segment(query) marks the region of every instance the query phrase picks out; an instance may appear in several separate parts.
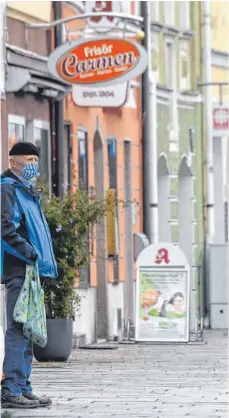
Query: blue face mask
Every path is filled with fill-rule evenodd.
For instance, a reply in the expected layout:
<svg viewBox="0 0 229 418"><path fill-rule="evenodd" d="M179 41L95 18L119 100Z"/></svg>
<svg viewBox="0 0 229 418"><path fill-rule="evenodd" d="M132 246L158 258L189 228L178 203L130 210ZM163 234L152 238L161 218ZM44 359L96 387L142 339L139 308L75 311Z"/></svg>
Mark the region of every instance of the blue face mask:
<svg viewBox="0 0 229 418"><path fill-rule="evenodd" d="M39 165L36 163L32 163L25 164L19 161L16 161L25 166L21 172L21 174L24 179L29 181L30 180L38 176L39 174Z"/></svg>
<svg viewBox="0 0 229 418"><path fill-rule="evenodd" d="M35 163L33 164L25 164L24 169L22 171L22 177L26 180L31 180L33 178L37 177L39 173L39 165Z"/></svg>

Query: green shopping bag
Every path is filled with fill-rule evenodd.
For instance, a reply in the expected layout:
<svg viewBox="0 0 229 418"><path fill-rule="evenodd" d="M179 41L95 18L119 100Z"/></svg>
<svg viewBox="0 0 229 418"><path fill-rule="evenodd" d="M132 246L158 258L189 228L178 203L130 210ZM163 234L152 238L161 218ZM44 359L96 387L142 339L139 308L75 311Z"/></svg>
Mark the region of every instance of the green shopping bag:
<svg viewBox="0 0 229 418"><path fill-rule="evenodd" d="M39 275L38 266L37 264L32 266L28 265L26 267L26 271L25 280L14 309L13 317L15 321L23 324L23 332L26 337L41 347L45 347L47 343L47 335L46 318L44 298L44 292L41 286Z"/></svg>

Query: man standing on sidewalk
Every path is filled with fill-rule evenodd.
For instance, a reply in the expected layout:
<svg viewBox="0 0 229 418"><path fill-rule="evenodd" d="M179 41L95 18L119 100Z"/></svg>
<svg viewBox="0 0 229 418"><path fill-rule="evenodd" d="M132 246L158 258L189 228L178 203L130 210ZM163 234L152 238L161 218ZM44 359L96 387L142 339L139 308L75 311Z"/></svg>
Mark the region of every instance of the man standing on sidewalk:
<svg viewBox="0 0 229 418"><path fill-rule="evenodd" d="M33 408L51 405L51 400L45 397L39 397L33 394L30 379L33 356L32 342L23 335L23 325L13 320L13 311L25 278L26 264L32 265L38 262L40 278L57 278L57 268L52 246L51 238L48 226L40 205L40 196L30 181L38 175L39 150L31 143L16 143L9 153L11 169L6 171L1 177L1 227L2 249L2 281L5 285L7 290L7 328L5 338L5 357L3 367L4 378L1 383L1 402L3 408Z"/></svg>

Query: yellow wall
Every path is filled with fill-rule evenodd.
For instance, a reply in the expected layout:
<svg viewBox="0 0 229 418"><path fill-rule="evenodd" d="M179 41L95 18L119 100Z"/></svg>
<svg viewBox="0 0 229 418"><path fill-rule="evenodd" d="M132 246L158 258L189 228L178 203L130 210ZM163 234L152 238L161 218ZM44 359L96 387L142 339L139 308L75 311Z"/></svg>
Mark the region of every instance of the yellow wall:
<svg viewBox="0 0 229 418"><path fill-rule="evenodd" d="M8 9L7 14L8 16L25 21L29 22L34 21L42 21L46 22L50 21L51 15L51 1L8 1L7 4Z"/></svg>
<svg viewBox="0 0 229 418"><path fill-rule="evenodd" d="M229 1L211 1L211 25L212 29L211 34L211 48L216 51L225 53L229 53ZM229 65L228 69L216 67L212 66L212 82L229 82ZM223 101L229 101L229 88L224 87ZM212 94L214 98L219 98L219 87L212 87Z"/></svg>
<svg viewBox="0 0 229 418"><path fill-rule="evenodd" d="M229 69L224 69L220 68L212 67L212 82L229 82ZM229 87L225 86L224 88L223 86L223 101L229 102ZM213 98L219 98L219 87L213 86L212 89L212 94Z"/></svg>
<svg viewBox="0 0 229 418"><path fill-rule="evenodd" d="M229 52L229 1L211 1L211 12L212 20L211 18L212 30L211 34L212 38L212 49L214 49L223 52Z"/></svg>

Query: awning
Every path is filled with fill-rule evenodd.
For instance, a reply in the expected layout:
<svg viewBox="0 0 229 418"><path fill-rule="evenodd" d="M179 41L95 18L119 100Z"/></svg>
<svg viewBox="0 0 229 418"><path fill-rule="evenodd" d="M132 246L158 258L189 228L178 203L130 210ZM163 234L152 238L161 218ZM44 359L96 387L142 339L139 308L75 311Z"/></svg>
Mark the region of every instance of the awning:
<svg viewBox="0 0 229 418"><path fill-rule="evenodd" d="M6 90L6 94L11 92L15 93L24 92L36 94L44 97L51 98L55 100L59 100L71 91L71 86L61 82L50 74L47 65L48 58L26 50L11 45L7 45L7 69Z"/></svg>

